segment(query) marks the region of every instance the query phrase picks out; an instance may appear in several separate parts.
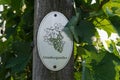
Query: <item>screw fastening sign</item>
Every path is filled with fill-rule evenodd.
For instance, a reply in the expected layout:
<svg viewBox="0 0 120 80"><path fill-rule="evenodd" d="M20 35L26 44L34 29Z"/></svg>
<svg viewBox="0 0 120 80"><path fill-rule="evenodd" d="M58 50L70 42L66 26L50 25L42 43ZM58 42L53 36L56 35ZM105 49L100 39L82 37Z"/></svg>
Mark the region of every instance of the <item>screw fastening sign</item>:
<svg viewBox="0 0 120 80"><path fill-rule="evenodd" d="M72 39L68 37L66 33L65 33L63 29L64 29L65 26L68 22L68 20L62 13L55 11L48 13L43 19L40 24L37 35L37 47L40 58L45 66L49 69L53 71L57 71L63 69L67 64L71 56L73 49L73 43Z"/></svg>

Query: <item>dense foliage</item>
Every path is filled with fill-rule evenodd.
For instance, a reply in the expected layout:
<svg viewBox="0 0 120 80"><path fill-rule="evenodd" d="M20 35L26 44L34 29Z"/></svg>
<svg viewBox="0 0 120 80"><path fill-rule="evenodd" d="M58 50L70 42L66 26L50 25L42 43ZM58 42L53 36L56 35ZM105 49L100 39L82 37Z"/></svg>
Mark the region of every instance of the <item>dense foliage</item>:
<svg viewBox="0 0 120 80"><path fill-rule="evenodd" d="M72 18L70 21L66 26L65 31L68 32L67 30L70 30L74 37L75 41L74 47L75 67L74 65L75 71L75 80L116 80L120 80L120 51L119 53L120 39L119 37L120 33L120 1L118 0L96 0L94 3L93 0L75 0L75 5L74 3L75 11L76 15L72 17Z"/></svg>
<svg viewBox="0 0 120 80"><path fill-rule="evenodd" d="M120 35L120 1L118 0L97 0L93 4L92 0L74 0L74 4L75 14L66 26L64 30L67 32L69 31L66 30L70 30L73 35L74 39L74 76L75 80L119 80L120 78L120 54L119 49L120 44L120 40L119 36L114 39L111 38L111 35L113 35L113 33ZM1 28L5 27L6 29L4 33L4 28L2 31L1 29L2 36L0 36L0 80L31 80L32 74L31 70L32 66L31 59L32 61L32 55L33 23L33 14L34 0L0 0L0 4L2 4L5 11L1 11L0 14L1 14L0 18L2 21L0 24ZM6 38L7 40L5 41L2 39ZM105 35L101 35L102 32ZM4 26L3 24L6 22ZM69 32L68 34L69 37Z"/></svg>
<svg viewBox="0 0 120 80"><path fill-rule="evenodd" d="M31 46L33 39L33 16L34 0L0 0L0 4L4 6L3 7L4 10L0 12L1 15L0 18L3 21L0 23L2 30L1 31L3 35L0 38L0 59L1 57L0 66L0 80L31 80L32 74L31 70L32 66L31 58L32 60L32 44ZM5 27L6 29L4 33L4 25ZM5 25L2 24L6 22L6 24ZM6 39L8 40L4 41L6 37Z"/></svg>

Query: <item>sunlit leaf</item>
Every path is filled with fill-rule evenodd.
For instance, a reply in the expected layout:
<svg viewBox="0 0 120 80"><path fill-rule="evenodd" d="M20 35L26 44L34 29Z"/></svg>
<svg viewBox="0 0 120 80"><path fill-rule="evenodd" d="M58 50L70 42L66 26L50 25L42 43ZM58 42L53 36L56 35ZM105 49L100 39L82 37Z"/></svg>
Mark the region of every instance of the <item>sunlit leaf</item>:
<svg viewBox="0 0 120 80"><path fill-rule="evenodd" d="M110 17L115 15L113 14L112 11L109 10L107 6L106 10L106 14Z"/></svg>
<svg viewBox="0 0 120 80"><path fill-rule="evenodd" d="M88 58L91 54L91 52L90 52L85 49L81 47L78 47L77 50L77 54L79 55L84 59Z"/></svg>
<svg viewBox="0 0 120 80"><path fill-rule="evenodd" d="M74 75L75 80L80 80L81 78L81 73L79 72L75 72Z"/></svg>
<svg viewBox="0 0 120 80"><path fill-rule="evenodd" d="M110 37L111 33L116 33L117 32L115 27L111 24L111 22L107 19L96 18L96 21L95 19L94 24L97 28L105 30L108 34Z"/></svg>
<svg viewBox="0 0 120 80"><path fill-rule="evenodd" d="M0 4L10 4L11 0L0 0Z"/></svg>

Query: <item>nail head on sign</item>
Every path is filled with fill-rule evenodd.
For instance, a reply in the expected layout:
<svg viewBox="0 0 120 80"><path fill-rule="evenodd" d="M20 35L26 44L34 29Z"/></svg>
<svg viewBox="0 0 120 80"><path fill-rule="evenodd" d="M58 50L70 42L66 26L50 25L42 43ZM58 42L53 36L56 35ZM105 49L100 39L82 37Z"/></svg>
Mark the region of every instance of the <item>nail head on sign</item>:
<svg viewBox="0 0 120 80"><path fill-rule="evenodd" d="M54 64L53 68L57 68L56 64L55 66Z"/></svg>
<svg viewBox="0 0 120 80"><path fill-rule="evenodd" d="M57 14L54 14L54 17L57 17Z"/></svg>

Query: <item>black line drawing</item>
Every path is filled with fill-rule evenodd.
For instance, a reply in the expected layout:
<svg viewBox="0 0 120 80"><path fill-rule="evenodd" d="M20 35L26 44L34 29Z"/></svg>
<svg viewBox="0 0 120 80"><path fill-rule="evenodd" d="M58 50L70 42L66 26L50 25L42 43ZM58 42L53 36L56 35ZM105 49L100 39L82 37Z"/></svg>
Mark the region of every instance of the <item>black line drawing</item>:
<svg viewBox="0 0 120 80"><path fill-rule="evenodd" d="M44 41L48 43L50 45L54 47L54 49L61 53L62 53L65 42L64 40L63 42L63 38L64 38L61 33L61 32L64 27L61 23L55 23L54 25L49 28L47 28L44 30L46 33L44 37Z"/></svg>

